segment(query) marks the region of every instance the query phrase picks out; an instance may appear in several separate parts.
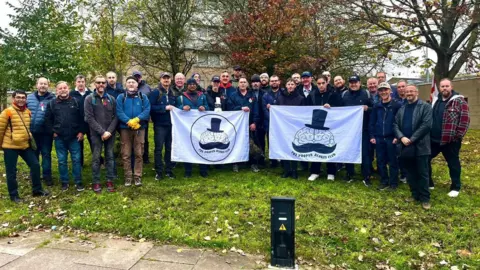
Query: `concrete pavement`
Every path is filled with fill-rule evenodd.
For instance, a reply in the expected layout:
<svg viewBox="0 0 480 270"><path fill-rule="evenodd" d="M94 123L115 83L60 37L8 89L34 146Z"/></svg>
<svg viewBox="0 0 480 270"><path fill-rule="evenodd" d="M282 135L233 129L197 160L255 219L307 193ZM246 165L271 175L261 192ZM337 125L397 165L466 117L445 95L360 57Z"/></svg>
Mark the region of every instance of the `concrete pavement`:
<svg viewBox="0 0 480 270"><path fill-rule="evenodd" d="M247 255L242 252L224 250L218 253L211 250L182 247L168 245L158 246L151 242L145 241L140 242L127 238L122 238L106 234L78 235L67 236L63 233L45 232L32 232L28 233L22 233L15 237L0 238L0 269L40 269L44 270L53 269L67 269L71 270L84 269L130 269L134 270L147 269L192 270L249 269L266 269L267 263L262 256Z"/></svg>

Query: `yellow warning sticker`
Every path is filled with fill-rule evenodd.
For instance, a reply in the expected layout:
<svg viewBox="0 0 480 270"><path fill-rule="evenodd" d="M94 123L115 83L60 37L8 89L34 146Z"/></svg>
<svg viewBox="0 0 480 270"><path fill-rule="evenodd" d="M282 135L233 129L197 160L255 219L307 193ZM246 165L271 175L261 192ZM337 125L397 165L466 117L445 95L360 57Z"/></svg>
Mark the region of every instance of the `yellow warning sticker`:
<svg viewBox="0 0 480 270"><path fill-rule="evenodd" d="M280 228L278 229L281 231L286 231L286 228L284 224L281 224Z"/></svg>

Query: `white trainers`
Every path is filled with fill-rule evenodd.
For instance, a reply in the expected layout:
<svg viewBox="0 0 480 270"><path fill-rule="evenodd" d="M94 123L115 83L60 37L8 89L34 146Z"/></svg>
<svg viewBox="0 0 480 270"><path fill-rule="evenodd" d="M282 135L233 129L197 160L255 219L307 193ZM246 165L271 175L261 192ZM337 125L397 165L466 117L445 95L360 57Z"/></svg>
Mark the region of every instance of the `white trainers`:
<svg viewBox="0 0 480 270"><path fill-rule="evenodd" d="M327 180L334 181L335 180L335 176L332 174L328 174L327 176Z"/></svg>
<svg viewBox="0 0 480 270"><path fill-rule="evenodd" d="M448 196L453 198L458 197L459 193L459 191L451 190L453 191L451 191L447 194Z"/></svg>
<svg viewBox="0 0 480 270"><path fill-rule="evenodd" d="M314 181L320 176L317 174L311 174L309 178L307 179L310 181Z"/></svg>

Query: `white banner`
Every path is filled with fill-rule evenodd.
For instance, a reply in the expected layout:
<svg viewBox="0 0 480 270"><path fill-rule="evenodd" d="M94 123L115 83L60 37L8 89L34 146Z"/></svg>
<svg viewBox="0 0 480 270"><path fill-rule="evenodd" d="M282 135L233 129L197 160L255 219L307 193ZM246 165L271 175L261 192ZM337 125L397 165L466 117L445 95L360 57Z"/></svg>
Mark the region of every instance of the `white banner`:
<svg viewBox="0 0 480 270"><path fill-rule="evenodd" d="M269 155L270 159L291 160L322 162L357 163L361 163L361 159L363 112L363 106L339 107L326 109L321 106L270 106Z"/></svg>
<svg viewBox="0 0 480 270"><path fill-rule="evenodd" d="M242 111L222 112L215 112L211 111L201 112L197 110L192 110L188 112L176 108L171 112L172 130L172 161L193 163L198 164L223 164L248 161L249 155L249 137L248 128L249 114Z"/></svg>

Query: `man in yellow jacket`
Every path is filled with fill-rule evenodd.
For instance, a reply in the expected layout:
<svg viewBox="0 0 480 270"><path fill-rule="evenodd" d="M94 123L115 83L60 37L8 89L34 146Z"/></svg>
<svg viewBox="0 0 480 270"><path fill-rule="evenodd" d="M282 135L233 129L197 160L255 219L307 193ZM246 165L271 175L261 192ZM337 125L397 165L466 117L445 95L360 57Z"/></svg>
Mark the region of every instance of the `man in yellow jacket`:
<svg viewBox="0 0 480 270"><path fill-rule="evenodd" d="M47 196L50 194L42 188L40 177L40 167L39 162L31 143L33 140L30 131L31 113L26 107L26 92L18 90L11 95L13 100L12 105L3 111L0 115L0 145L4 152L4 158L6 170L8 192L12 201L17 203L21 202L18 191L18 184L16 178L18 156L22 157L29 167L31 171L32 187L33 196Z"/></svg>

